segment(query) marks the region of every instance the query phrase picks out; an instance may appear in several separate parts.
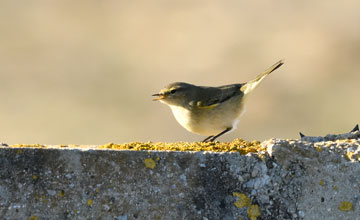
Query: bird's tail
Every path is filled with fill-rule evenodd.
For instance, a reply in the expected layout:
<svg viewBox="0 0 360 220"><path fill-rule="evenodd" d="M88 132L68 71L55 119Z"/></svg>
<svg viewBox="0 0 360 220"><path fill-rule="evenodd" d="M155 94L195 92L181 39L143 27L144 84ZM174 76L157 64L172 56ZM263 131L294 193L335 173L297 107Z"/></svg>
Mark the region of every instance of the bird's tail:
<svg viewBox="0 0 360 220"><path fill-rule="evenodd" d="M284 64L283 60L280 60L272 66L256 77L255 79L248 82L243 85L240 90L245 94L249 93L250 92L255 89L262 80L268 75L272 72L277 69L282 65Z"/></svg>

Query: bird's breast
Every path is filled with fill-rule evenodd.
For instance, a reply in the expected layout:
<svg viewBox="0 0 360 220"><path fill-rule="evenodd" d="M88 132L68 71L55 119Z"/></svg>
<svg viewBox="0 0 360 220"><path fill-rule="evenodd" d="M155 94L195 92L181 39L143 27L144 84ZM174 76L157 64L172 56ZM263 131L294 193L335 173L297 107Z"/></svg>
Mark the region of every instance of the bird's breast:
<svg viewBox="0 0 360 220"><path fill-rule="evenodd" d="M172 111L174 116L180 125L184 127L186 129L190 131L191 131L192 124L191 121L192 120L191 113L188 109L185 108L180 106L170 105L169 105Z"/></svg>

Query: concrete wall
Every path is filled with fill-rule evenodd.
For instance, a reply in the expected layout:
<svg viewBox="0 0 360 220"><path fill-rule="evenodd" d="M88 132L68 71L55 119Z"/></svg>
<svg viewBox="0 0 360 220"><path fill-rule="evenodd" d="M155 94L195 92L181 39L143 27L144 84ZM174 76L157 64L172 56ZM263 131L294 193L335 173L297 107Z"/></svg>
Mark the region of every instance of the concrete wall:
<svg viewBox="0 0 360 220"><path fill-rule="evenodd" d="M242 155L238 152L193 152L108 150L93 146L31 146L0 146L0 219L12 220L37 219L165 219L280 219L360 219L360 132L354 132L340 136L328 136L324 138L305 137L300 140L279 140L273 139L262 143L263 152Z"/></svg>

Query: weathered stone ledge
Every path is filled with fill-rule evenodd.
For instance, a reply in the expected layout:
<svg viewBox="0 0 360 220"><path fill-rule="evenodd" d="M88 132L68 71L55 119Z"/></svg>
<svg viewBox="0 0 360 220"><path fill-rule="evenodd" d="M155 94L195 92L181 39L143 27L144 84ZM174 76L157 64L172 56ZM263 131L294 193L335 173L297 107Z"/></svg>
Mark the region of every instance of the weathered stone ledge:
<svg viewBox="0 0 360 220"><path fill-rule="evenodd" d="M0 147L0 219L16 220L31 219L164 219L333 219L360 219L360 132L356 131L342 135L335 135L330 138L306 137L299 140L284 140L272 139L261 143L236 140L230 143L180 143L166 144L154 143L110 144L102 146L71 146L16 145L8 146L4 144Z"/></svg>

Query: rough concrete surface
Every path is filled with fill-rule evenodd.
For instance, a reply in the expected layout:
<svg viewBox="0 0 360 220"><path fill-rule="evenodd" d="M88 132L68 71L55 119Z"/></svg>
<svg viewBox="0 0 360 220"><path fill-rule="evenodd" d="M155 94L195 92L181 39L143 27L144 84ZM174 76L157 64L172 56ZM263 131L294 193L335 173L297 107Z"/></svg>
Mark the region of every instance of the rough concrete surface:
<svg viewBox="0 0 360 220"><path fill-rule="evenodd" d="M115 219L119 220L136 219L244 219L338 219L347 220L360 219L360 131L355 131L347 134L322 137L304 137L299 140L284 140L272 139L262 143L263 152L242 155L238 152L196 152L115 150L101 149L95 146L82 147L56 146L38 147L8 146L3 144L0 149L0 219L12 220L71 219Z"/></svg>

